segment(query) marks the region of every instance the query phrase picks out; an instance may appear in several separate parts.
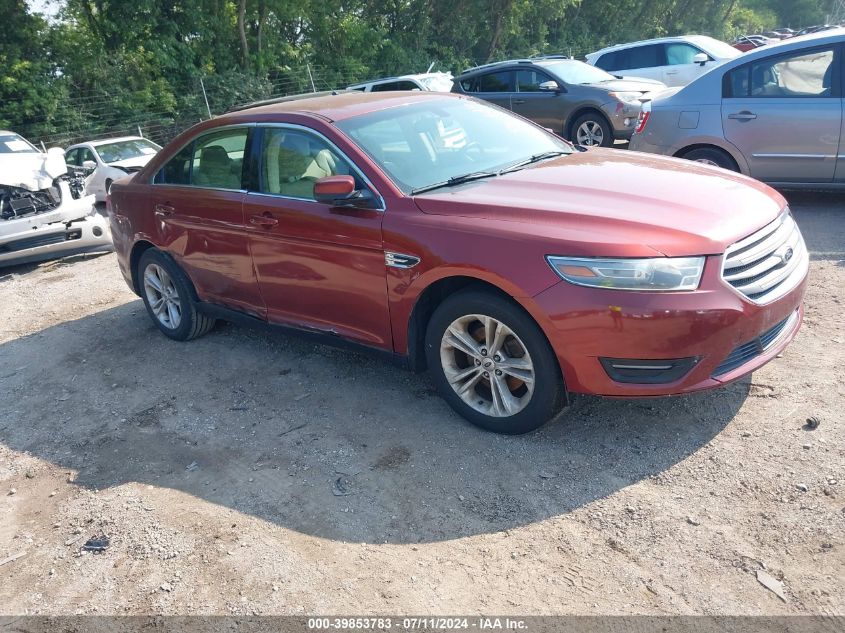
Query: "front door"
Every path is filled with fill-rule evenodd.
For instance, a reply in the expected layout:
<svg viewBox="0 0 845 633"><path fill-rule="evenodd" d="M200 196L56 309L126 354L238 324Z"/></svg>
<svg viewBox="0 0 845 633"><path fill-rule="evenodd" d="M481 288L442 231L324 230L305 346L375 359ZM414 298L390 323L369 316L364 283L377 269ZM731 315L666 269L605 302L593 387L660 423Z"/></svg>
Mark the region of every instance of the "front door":
<svg viewBox="0 0 845 633"><path fill-rule="evenodd" d="M725 93L722 103L722 118L725 137L741 151L748 163L751 177L770 182L810 182L827 183L833 180L839 148L842 122L842 105L838 66L840 62L834 46L764 58L729 71L724 87Z"/></svg>
<svg viewBox="0 0 845 633"><path fill-rule="evenodd" d="M514 112L560 134L564 133L564 123L569 109L564 107L564 101L560 96L560 92L553 90L541 90L540 85L544 83L553 81L559 85L561 92L564 88L559 81L542 72L532 69L521 69L516 72L516 91L511 98L511 107Z"/></svg>
<svg viewBox="0 0 845 633"><path fill-rule="evenodd" d="M344 174L354 176L359 190L368 187L363 178L336 147L320 135L298 126L275 126L261 129L258 172L258 181L245 197L244 210L247 229L250 235L254 265L263 297L268 307L268 321L339 336L382 349L393 349L386 289L386 269L381 230L383 212L377 195L373 196L375 208L337 207L315 201L313 193L314 182L322 177Z"/></svg>

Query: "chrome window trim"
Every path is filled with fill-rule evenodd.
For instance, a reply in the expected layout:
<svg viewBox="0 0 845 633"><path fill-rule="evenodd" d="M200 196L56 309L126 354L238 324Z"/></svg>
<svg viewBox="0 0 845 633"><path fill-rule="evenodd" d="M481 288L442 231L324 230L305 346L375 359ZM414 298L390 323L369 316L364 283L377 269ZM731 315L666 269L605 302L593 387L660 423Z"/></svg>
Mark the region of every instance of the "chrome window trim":
<svg viewBox="0 0 845 633"><path fill-rule="evenodd" d="M229 124L215 127L199 135L192 138L182 145L170 157L155 173L152 178L150 185L181 187L185 188L235 192L240 191L244 192L247 190L239 189L231 189L219 187L211 187L188 184L156 183L155 181L159 173L181 152L190 145L200 139L208 135L224 130L238 128L246 128L248 133L248 128L256 127L257 123L238 123L236 124ZM246 158L249 148L247 143L245 143L244 153Z"/></svg>
<svg viewBox="0 0 845 633"><path fill-rule="evenodd" d="M252 124L259 129L276 128L290 129L313 135L325 142L327 146L346 162L355 172L373 193L378 206L370 209L384 213L387 208L383 197L378 190L353 160L331 140L323 134L313 128L300 124L279 122L277 123L270 122ZM247 194L275 198L311 202L317 204L326 205L312 198L306 198L249 190ZM259 171L263 157L259 155Z"/></svg>

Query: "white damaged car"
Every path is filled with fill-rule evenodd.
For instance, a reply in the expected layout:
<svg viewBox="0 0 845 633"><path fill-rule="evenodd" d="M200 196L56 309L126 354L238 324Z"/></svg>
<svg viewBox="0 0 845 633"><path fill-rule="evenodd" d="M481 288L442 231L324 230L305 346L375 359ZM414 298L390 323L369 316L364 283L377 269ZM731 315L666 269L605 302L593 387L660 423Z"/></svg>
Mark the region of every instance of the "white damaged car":
<svg viewBox="0 0 845 633"><path fill-rule="evenodd" d="M94 195L85 195L84 178L69 173L62 149L54 148L44 154L20 136L12 132L0 131L0 267L48 259L83 252L113 250L108 219L96 212Z"/></svg>

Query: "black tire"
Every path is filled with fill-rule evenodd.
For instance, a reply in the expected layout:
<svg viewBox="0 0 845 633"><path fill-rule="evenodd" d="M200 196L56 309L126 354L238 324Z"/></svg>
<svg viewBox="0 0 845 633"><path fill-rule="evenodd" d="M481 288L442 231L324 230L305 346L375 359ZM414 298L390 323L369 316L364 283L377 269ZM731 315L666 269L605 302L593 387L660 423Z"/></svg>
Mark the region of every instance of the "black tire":
<svg viewBox="0 0 845 633"><path fill-rule="evenodd" d="M192 287L186 275L170 257L157 249L151 248L142 254L138 264L137 277L142 297L149 316L162 333L172 339L179 341L188 341L208 333L216 325L216 320L198 311L193 296ZM163 270L169 278L169 285L168 290L173 291L178 298L180 317L178 324L174 327L169 327L157 316L150 303L150 299L145 280L145 274L154 266Z"/></svg>
<svg viewBox="0 0 845 633"><path fill-rule="evenodd" d="M506 434L523 434L539 428L558 414L562 408L565 392L559 365L545 336L533 319L521 308L507 299L485 290L466 290L449 297L437 307L428 323L425 340L425 350L428 367L436 388L443 399L460 415L475 425L490 431ZM533 366L535 379L533 392L524 407L513 415L505 416L488 415L467 404L457 393L448 380L441 359L441 342L446 331L456 320L464 316L475 314L489 316L503 324L517 336L530 357ZM489 389L480 381L472 390Z"/></svg>
<svg viewBox="0 0 845 633"><path fill-rule="evenodd" d="M687 152L682 155L682 158L696 162L700 162L717 166L730 171L739 172L738 167L733 159L728 153L721 149L714 147L700 147Z"/></svg>
<svg viewBox="0 0 845 633"><path fill-rule="evenodd" d="M576 119L571 128L570 140L574 143L579 144L578 135L578 131L581 126L587 124L591 124L599 126L601 130L602 136L601 143L597 146L606 147L611 147L614 143L614 133L608 122L601 114L589 112Z"/></svg>

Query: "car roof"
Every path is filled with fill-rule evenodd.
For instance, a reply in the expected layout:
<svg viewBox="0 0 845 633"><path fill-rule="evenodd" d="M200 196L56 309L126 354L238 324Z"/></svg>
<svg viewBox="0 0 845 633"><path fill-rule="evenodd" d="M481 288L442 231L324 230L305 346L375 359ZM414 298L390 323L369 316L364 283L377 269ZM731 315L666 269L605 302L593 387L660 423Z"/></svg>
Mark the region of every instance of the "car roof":
<svg viewBox="0 0 845 633"><path fill-rule="evenodd" d="M583 64L580 60L575 59L561 55L549 55L547 56L540 56L532 58L522 58L493 62L470 68L463 71L458 78L463 78L469 75L503 66L534 65L543 67L563 62L573 62Z"/></svg>
<svg viewBox="0 0 845 633"><path fill-rule="evenodd" d="M701 43L716 40L709 36L692 34L690 35L685 35L656 38L627 43L612 45L589 54L585 57L591 57L611 51L627 49L631 47L652 44L679 42L686 42Z"/></svg>
<svg viewBox="0 0 845 633"><path fill-rule="evenodd" d="M88 145L89 146L96 147L113 143L134 140L150 140L137 136L126 136L122 137L117 137L97 140L85 141L71 145L66 149L68 150Z"/></svg>
<svg viewBox="0 0 845 633"><path fill-rule="evenodd" d="M434 77L451 77L451 73L443 72L431 72L427 73L407 74L393 77L373 79L354 83L349 86L349 89L356 87L363 87L369 85L376 85L401 80L419 80Z"/></svg>
<svg viewBox="0 0 845 633"><path fill-rule="evenodd" d="M406 105L427 99L461 98L460 96L441 92L417 91L393 91L370 93L355 91L336 91L320 93L308 93L255 104L243 109L235 110L216 118L217 122L240 123L248 121L258 116L265 120L272 120L272 115L297 113L319 117L332 122L387 109Z"/></svg>

